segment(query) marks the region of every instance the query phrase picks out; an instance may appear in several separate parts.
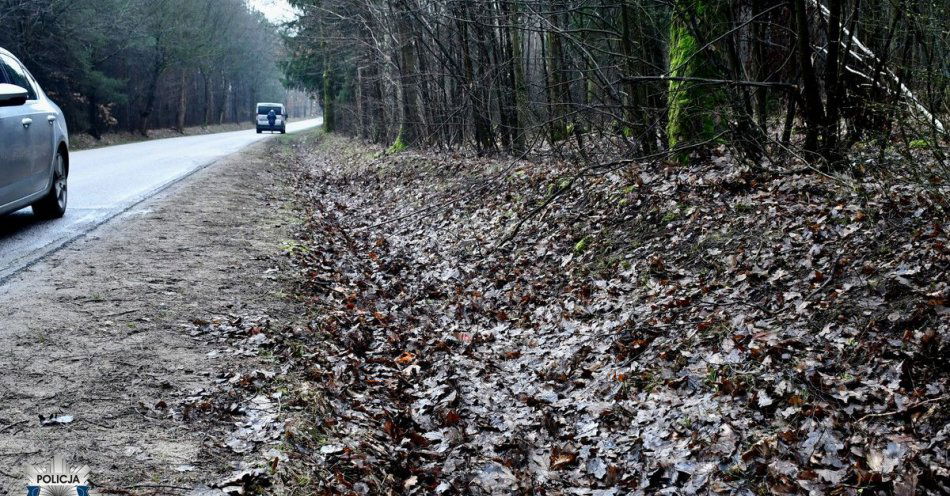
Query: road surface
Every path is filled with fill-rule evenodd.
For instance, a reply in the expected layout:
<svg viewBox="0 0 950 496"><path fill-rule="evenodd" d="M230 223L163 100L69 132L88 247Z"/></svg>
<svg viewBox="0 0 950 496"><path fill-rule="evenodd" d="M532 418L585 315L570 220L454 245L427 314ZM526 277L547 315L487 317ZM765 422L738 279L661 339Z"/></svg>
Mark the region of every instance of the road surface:
<svg viewBox="0 0 950 496"><path fill-rule="evenodd" d="M0 218L0 285L13 275L107 221L123 213L172 184L228 155L235 153L254 143L271 138L271 134L258 135L254 130L157 140L70 153L69 204L65 218L53 221L42 221L35 218L29 208ZM296 132L321 125L320 119L288 123L288 132Z"/></svg>

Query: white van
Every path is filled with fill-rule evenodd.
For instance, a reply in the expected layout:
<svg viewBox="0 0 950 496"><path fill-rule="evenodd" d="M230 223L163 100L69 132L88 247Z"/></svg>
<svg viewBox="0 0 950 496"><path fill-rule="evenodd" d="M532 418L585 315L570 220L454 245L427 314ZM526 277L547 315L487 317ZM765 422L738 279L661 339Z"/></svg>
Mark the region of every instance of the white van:
<svg viewBox="0 0 950 496"><path fill-rule="evenodd" d="M256 128L258 135L264 131L279 132L285 135L286 129L287 115L285 105L278 103L258 103L256 107Z"/></svg>

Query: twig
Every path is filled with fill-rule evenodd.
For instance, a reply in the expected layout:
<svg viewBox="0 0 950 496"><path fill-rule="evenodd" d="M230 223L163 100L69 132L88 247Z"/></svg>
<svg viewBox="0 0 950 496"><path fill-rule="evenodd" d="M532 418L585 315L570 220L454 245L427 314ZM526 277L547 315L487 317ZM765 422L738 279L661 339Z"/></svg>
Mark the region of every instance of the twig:
<svg viewBox="0 0 950 496"><path fill-rule="evenodd" d="M127 310L108 314L103 315L102 317L107 318L122 316L136 312L140 310L141 309L129 309L131 310Z"/></svg>
<svg viewBox="0 0 950 496"><path fill-rule="evenodd" d="M556 199L566 192L570 190L575 181L581 176L578 175L571 178L567 184L553 193L549 198L522 218L507 235L498 242L492 251L494 251L500 248L513 239L520 231L522 227L527 221L546 208Z"/></svg>
<svg viewBox="0 0 950 496"><path fill-rule="evenodd" d="M946 395L921 401L909 406L903 410L898 410L886 412L868 414L856 420L858 423L870 418L877 418L891 416L899 414L926 404L944 401L950 398L950 395Z"/></svg>
<svg viewBox="0 0 950 496"><path fill-rule="evenodd" d="M2 433L14 427L25 423L29 421L27 420L23 420L18 422L12 423L2 428L0 428L0 433Z"/></svg>
<svg viewBox="0 0 950 496"><path fill-rule="evenodd" d="M85 422L91 425L105 429L113 429L116 427L105 424L100 423L87 419L80 419L80 421Z"/></svg>
<svg viewBox="0 0 950 496"><path fill-rule="evenodd" d="M32 451L9 452L4 452L0 453L0 457L11 457L16 456L31 455L36 454L41 452L38 450L34 450Z"/></svg>
<svg viewBox="0 0 950 496"><path fill-rule="evenodd" d="M831 283L834 278L834 273L839 261L841 257L841 253L839 253L831 264L831 273L822 285L817 288L803 299L802 302L808 302L816 295ZM769 311L763 307L759 309L764 311L769 315L773 315L783 313L788 310L789 310L795 306L792 302L777 311Z"/></svg>
<svg viewBox="0 0 950 496"><path fill-rule="evenodd" d="M127 489L172 489L189 491L193 489L192 487L187 487L170 485L154 484L136 484L138 485L128 486Z"/></svg>
<svg viewBox="0 0 950 496"><path fill-rule="evenodd" d="M798 87L794 84L778 82L768 82L737 80L715 79L711 78L691 77L657 76L628 76L621 79L627 82L663 81L674 82L690 82L719 85L776 88L782 88L791 91L797 91Z"/></svg>
<svg viewBox="0 0 950 496"><path fill-rule="evenodd" d="M809 301L831 283L834 278L836 269L841 257L841 253L839 253L834 260L831 265L830 272L831 272L823 284L822 284L806 297L804 301Z"/></svg>

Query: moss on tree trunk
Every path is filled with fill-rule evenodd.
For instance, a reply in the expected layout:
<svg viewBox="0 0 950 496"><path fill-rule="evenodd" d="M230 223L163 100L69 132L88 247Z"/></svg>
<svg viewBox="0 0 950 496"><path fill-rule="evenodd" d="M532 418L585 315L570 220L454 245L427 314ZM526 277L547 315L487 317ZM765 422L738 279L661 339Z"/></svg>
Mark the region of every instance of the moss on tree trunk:
<svg viewBox="0 0 950 496"><path fill-rule="evenodd" d="M669 103L667 133L670 148L682 147L708 140L714 136L717 128L715 115L717 103L721 98L717 89L688 81L670 81L668 98ZM716 16L715 10L706 0L677 0L670 26L669 61L670 76L674 78L697 78L713 76L709 52L698 53L702 46L695 34L696 29L707 30L714 23ZM677 154L676 159L683 160L689 154L684 152ZM687 22L698 23L691 26Z"/></svg>
<svg viewBox="0 0 950 496"><path fill-rule="evenodd" d="M323 125L324 131L329 133L335 131L334 101L335 97L332 87L331 74L328 66L325 62L322 82L323 88L322 96L324 124Z"/></svg>

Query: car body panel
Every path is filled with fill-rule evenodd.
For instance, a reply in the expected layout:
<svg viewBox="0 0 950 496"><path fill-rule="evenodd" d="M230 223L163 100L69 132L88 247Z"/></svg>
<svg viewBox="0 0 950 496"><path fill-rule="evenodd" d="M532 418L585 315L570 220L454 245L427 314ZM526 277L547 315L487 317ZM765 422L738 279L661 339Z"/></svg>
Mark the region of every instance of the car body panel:
<svg viewBox="0 0 950 496"><path fill-rule="evenodd" d="M26 196L32 168L31 161L31 151L29 147L29 130L23 127L22 121L28 114L28 109L25 105L13 107L0 107L0 206L19 200Z"/></svg>
<svg viewBox="0 0 950 496"><path fill-rule="evenodd" d="M0 216L30 205L44 196L52 186L56 152L61 147L68 149L68 132L64 116L60 108L51 101L23 64L10 53L0 48L0 57L8 67L15 63L22 72L19 76L10 76L0 64L0 83L22 83L25 75L31 95L24 105L0 107Z"/></svg>

